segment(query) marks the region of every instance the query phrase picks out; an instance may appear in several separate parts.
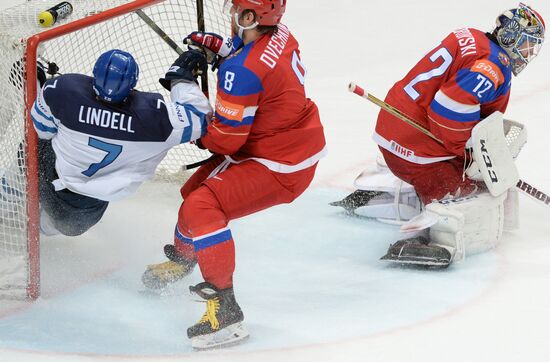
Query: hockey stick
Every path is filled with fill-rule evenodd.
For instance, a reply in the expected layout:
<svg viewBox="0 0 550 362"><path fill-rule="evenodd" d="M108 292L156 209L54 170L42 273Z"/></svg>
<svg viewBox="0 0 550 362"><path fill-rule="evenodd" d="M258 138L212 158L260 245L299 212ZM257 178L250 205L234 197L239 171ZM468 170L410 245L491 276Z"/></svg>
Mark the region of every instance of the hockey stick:
<svg viewBox="0 0 550 362"><path fill-rule="evenodd" d="M204 6L203 1L204 0L198 0L196 1L197 13L197 23L198 31L205 32ZM208 76L207 72L205 72L200 75L201 77L201 89L208 99L209 97L208 80Z"/></svg>
<svg viewBox="0 0 550 362"><path fill-rule="evenodd" d="M174 50L180 55L184 52L170 37L170 36L165 33L153 20L140 9L134 11L152 30L160 36L162 40L163 40Z"/></svg>
<svg viewBox="0 0 550 362"><path fill-rule="evenodd" d="M161 39L180 55L184 52L177 44L176 42L171 39L169 35L164 32L153 20L140 9L134 11L155 33L161 37ZM183 170L190 170L199 167L208 162L216 155L213 155L205 159L191 164L181 166ZM201 78L202 90L208 99L208 84L206 79L206 81ZM201 77L205 75L206 74L201 74ZM204 27L204 20L203 22L203 29ZM206 86L206 93L205 90L205 84Z"/></svg>
<svg viewBox="0 0 550 362"><path fill-rule="evenodd" d="M366 99L377 105L397 118L405 122L433 139L443 145L443 141L438 138L428 130L401 111L367 92L361 87L351 81L348 87L349 91L358 95L361 97ZM516 185L517 188L533 198L546 204L546 205L550 205L550 196L532 186L526 182L520 179Z"/></svg>

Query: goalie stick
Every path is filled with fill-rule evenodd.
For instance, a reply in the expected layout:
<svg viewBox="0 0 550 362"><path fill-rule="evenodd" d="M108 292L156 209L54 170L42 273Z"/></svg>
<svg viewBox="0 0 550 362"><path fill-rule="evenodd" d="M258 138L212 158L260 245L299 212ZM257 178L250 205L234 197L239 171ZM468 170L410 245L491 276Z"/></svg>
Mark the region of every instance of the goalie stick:
<svg viewBox="0 0 550 362"><path fill-rule="evenodd" d="M169 35L164 32L153 20L140 9L134 11L155 33L161 37L161 39L180 55L184 52L177 44L176 42L171 39ZM207 158L203 160L190 164L181 166L183 171L190 170L199 167L208 162L216 155L212 155ZM201 23L200 16L202 16L202 27L204 32L204 20L202 6L202 0L197 0L197 13L198 17L199 29L200 30ZM201 88L206 97L208 98L208 81L207 77L206 72L201 74ZM201 10L199 15L199 13L199 1L201 4Z"/></svg>
<svg viewBox="0 0 550 362"><path fill-rule="evenodd" d="M401 111L367 92L364 89L353 82L348 85L348 90L353 93L372 102L391 114L415 128L421 132L427 135L442 145L443 141L438 138L421 125L416 122L410 117ZM517 188L529 196L547 205L550 205L550 196L520 179L516 185Z"/></svg>

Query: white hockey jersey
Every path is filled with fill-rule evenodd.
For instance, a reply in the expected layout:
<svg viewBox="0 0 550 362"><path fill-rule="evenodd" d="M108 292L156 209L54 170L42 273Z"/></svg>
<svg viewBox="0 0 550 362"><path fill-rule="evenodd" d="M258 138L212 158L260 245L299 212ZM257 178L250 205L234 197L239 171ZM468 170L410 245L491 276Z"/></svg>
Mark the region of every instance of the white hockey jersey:
<svg viewBox="0 0 550 362"><path fill-rule="evenodd" d="M181 82L172 87L171 100L166 100L161 94L133 91L124 103L116 105L98 101L92 89L92 77L78 74L66 74L46 82L39 92L31 112L33 123L39 137L43 139L51 139L56 156L56 169L59 179L53 182L57 191L66 188L76 193L107 201L114 201L130 195L145 181L153 177L157 166L172 146L196 140L203 135L212 112L209 102L195 83Z"/></svg>

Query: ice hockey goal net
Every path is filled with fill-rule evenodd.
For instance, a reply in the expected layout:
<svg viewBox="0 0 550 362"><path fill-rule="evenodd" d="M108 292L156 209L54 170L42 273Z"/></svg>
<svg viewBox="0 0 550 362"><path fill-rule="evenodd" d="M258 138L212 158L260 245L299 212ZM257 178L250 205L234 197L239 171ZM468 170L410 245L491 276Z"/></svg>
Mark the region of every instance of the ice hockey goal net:
<svg viewBox="0 0 550 362"><path fill-rule="evenodd" d="M222 14L223 0L183 0L71 0L74 11L70 16L57 22L50 28L39 28L37 17L39 13L57 4L59 0L32 0L2 11L0 27L0 117L0 298L36 298L40 293L39 236L36 137L28 112L36 94L36 59L57 63L60 73L82 73L91 75L94 62L102 52L115 48L126 50L134 55L140 67L140 76L137 89L168 94L157 82L178 55L134 12L140 8L166 33L182 47L181 40L183 36L199 28L200 18L204 19L205 30L226 34L229 29L228 18ZM158 179L182 179L181 165L195 162L208 157L207 153L191 145L182 145L172 150L157 169ZM215 89L215 75L209 74L210 98Z"/></svg>

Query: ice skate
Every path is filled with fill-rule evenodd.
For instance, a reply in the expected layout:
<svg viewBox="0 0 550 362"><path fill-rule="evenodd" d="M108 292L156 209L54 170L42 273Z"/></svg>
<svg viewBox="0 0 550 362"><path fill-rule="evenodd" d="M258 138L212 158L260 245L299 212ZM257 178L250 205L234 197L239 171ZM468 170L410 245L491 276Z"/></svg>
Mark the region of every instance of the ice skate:
<svg viewBox="0 0 550 362"><path fill-rule="evenodd" d="M233 288L220 290L209 283L204 282L195 286L190 287L190 291L196 294L206 301L207 309L202 318L194 325L187 329L188 336L191 340L192 347L199 350L224 347L236 344L247 338L250 335L242 324L244 316L234 296Z"/></svg>
<svg viewBox="0 0 550 362"><path fill-rule="evenodd" d="M196 264L196 260L188 260L178 255L173 245L165 245L164 250L165 254L169 260L165 262L157 264L148 265L146 270L142 276L142 281L145 286L150 289L163 289L168 285L180 280L192 272Z"/></svg>

